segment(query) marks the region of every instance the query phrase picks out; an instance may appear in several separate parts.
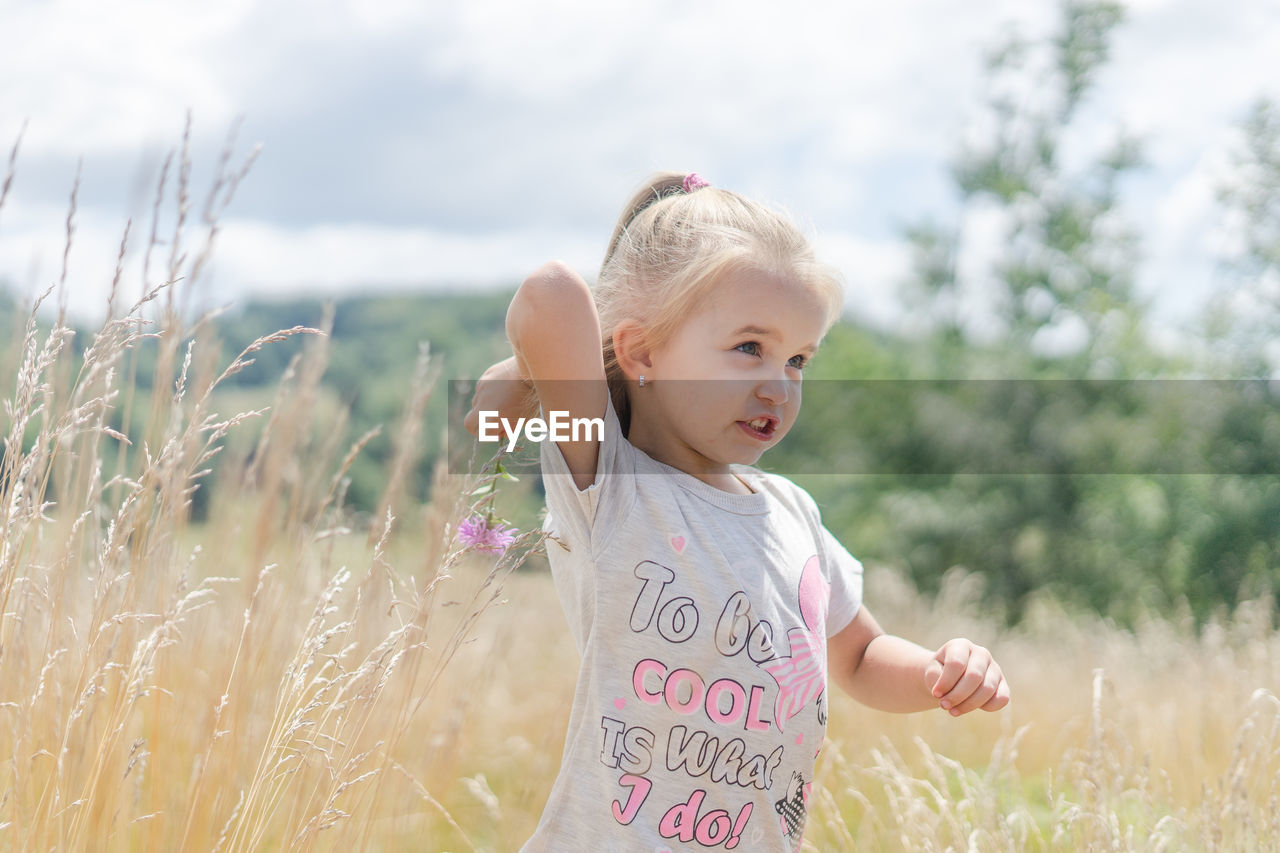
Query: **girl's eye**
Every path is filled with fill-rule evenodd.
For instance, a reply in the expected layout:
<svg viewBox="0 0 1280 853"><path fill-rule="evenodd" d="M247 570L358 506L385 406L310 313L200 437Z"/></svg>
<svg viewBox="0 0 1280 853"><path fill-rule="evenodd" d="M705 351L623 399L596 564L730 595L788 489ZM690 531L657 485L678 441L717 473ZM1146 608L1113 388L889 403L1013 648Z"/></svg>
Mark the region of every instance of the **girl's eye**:
<svg viewBox="0 0 1280 853"><path fill-rule="evenodd" d="M749 355L756 356L762 355L762 347L758 342L750 341L737 345L734 349ZM789 367L799 370L803 370L807 365L809 360L805 355L799 354L789 359L787 363Z"/></svg>

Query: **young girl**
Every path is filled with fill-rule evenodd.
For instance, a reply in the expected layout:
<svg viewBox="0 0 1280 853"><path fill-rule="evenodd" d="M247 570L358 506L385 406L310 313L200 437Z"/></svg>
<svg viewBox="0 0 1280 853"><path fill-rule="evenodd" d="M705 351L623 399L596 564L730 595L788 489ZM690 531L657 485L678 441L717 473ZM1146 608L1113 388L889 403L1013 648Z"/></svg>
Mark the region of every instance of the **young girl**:
<svg viewBox="0 0 1280 853"><path fill-rule="evenodd" d="M827 677L872 708L903 712L939 707L953 715L1005 707L1010 690L987 650L961 638L932 651L883 632L862 602L862 565L823 527L816 503L793 482L749 467L785 436L799 414L802 371L842 306L838 278L815 260L804 237L780 215L690 174L656 175L627 205L613 235L595 290L559 262L546 265L521 284L506 317L514 357L485 371L467 424L474 433L482 409L519 414L519 393L531 382L543 411L604 420L604 433L540 446L548 508L547 526L563 546L547 548L552 574L582 660L560 772L527 851L797 850L805 824L816 757L825 736Z"/></svg>

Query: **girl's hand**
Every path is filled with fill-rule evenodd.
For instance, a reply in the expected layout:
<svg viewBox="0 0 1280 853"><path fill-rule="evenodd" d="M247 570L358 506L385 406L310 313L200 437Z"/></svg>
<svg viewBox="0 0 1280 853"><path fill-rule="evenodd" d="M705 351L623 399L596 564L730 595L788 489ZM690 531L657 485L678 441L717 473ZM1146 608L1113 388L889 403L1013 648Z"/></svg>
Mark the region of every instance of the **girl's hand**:
<svg viewBox="0 0 1280 853"><path fill-rule="evenodd" d="M488 367L478 381L471 408L464 421L465 427L471 434L479 436L479 411L497 411L500 417L515 423L518 418L529 418L538 415L537 399L530 381L523 375L516 358L513 356Z"/></svg>
<svg viewBox="0 0 1280 853"><path fill-rule="evenodd" d="M995 711L1006 706L1010 700L1010 691L1001 669L987 649L961 637L949 641L936 651L925 670L925 685L939 702L940 707L955 717L976 709Z"/></svg>

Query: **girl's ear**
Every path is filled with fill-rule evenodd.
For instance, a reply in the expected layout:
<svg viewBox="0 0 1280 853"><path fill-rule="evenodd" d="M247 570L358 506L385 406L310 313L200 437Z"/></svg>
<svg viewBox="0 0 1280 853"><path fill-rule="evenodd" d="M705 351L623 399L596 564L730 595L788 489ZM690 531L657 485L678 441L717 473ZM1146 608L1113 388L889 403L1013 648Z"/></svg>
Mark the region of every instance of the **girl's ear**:
<svg viewBox="0 0 1280 853"><path fill-rule="evenodd" d="M617 327L613 334L614 352L619 365L627 377L632 380L638 380L639 376L652 369L651 353L643 330L638 326L629 322L624 322Z"/></svg>

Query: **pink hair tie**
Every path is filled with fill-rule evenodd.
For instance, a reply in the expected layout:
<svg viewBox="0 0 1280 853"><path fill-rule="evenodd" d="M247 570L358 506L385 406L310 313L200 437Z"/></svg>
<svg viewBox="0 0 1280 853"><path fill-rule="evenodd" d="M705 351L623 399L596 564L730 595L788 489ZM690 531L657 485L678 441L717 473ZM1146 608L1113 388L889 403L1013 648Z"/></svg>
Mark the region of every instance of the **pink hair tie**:
<svg viewBox="0 0 1280 853"><path fill-rule="evenodd" d="M697 173L689 173L683 180L683 188L686 194L702 188L710 186L710 183Z"/></svg>

